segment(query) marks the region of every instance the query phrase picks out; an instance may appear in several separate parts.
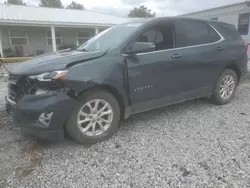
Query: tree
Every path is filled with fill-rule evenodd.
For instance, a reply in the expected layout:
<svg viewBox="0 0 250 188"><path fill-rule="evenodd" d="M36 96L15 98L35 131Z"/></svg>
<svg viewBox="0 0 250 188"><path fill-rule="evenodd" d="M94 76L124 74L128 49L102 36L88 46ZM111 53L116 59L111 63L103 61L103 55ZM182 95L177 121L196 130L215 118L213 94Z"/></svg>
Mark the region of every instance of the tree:
<svg viewBox="0 0 250 188"><path fill-rule="evenodd" d="M72 1L71 4L70 4L65 8L70 9L84 10L84 8L83 4L78 3L74 1Z"/></svg>
<svg viewBox="0 0 250 188"><path fill-rule="evenodd" d="M145 6L143 5L138 8L136 8L132 9L128 15L128 17L135 17L150 18L155 17L156 13L154 11L152 14L151 9L149 9Z"/></svg>
<svg viewBox="0 0 250 188"><path fill-rule="evenodd" d="M41 4L38 5L41 7L46 7L59 8L63 8L62 3L60 0L41 0Z"/></svg>
<svg viewBox="0 0 250 188"><path fill-rule="evenodd" d="M25 5L26 7L26 3L21 0L8 0L3 3L8 4L22 5Z"/></svg>

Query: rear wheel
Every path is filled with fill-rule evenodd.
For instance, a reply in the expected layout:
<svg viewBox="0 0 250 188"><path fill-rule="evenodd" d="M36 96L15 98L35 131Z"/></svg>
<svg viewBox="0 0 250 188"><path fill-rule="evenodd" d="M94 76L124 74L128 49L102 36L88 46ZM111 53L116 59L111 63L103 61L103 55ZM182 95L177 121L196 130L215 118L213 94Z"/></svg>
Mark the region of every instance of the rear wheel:
<svg viewBox="0 0 250 188"><path fill-rule="evenodd" d="M229 69L225 69L221 74L218 80L217 81L215 88L212 95L211 99L214 104L222 105L227 103L230 102L235 95L235 93L237 89L238 83L238 79L236 74L233 70Z"/></svg>
<svg viewBox="0 0 250 188"><path fill-rule="evenodd" d="M81 96L80 104L78 108L74 110L68 121L66 125L66 129L68 133L72 138L81 143L88 143L93 144L101 141L108 138L117 130L120 117L120 108L118 103L116 99L113 95L106 91L96 91L94 92L88 92Z"/></svg>

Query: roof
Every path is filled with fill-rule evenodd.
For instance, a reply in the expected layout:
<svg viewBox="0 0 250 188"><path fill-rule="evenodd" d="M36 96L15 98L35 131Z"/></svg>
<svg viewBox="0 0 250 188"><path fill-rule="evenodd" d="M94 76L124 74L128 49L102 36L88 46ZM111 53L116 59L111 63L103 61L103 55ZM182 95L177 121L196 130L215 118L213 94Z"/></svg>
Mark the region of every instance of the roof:
<svg viewBox="0 0 250 188"><path fill-rule="evenodd" d="M47 25L68 25L74 26L78 25L93 26L110 26L126 22L129 19L120 17L105 14L88 10L79 10L65 9L51 8L26 6L14 5L4 4L0 4L0 24L24 24Z"/></svg>
<svg viewBox="0 0 250 188"><path fill-rule="evenodd" d="M243 5L246 4L246 1L238 3L237 3L221 6L208 9L206 9L198 11L185 14L179 15L182 16L187 16L200 13L205 12L216 10L220 9L227 8L239 5Z"/></svg>

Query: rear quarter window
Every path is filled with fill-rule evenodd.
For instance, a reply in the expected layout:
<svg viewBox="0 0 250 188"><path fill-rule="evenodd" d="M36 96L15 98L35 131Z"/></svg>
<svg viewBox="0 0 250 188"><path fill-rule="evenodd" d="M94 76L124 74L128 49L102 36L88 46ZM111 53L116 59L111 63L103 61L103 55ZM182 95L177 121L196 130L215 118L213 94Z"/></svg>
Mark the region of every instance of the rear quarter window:
<svg viewBox="0 0 250 188"><path fill-rule="evenodd" d="M209 25L207 25L208 31L208 36L209 34L208 38L208 42L211 43L216 42L220 40L221 40L221 36Z"/></svg>
<svg viewBox="0 0 250 188"><path fill-rule="evenodd" d="M224 38L228 40L242 40L240 33L238 32L235 26L229 24L219 23L212 23L213 26L219 31L221 35L223 35Z"/></svg>

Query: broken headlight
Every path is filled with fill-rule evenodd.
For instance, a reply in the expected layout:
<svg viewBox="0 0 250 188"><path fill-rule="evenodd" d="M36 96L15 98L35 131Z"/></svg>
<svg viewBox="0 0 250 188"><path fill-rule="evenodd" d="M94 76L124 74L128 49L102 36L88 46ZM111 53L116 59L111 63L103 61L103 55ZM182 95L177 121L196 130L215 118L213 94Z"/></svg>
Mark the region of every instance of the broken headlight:
<svg viewBox="0 0 250 188"><path fill-rule="evenodd" d="M33 80L34 79L36 79L42 82L46 82L54 80L56 80L60 79L66 75L68 71L66 70L60 70L62 71L57 71L49 72L37 75L32 75L28 77Z"/></svg>

